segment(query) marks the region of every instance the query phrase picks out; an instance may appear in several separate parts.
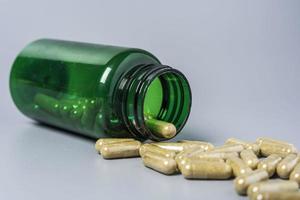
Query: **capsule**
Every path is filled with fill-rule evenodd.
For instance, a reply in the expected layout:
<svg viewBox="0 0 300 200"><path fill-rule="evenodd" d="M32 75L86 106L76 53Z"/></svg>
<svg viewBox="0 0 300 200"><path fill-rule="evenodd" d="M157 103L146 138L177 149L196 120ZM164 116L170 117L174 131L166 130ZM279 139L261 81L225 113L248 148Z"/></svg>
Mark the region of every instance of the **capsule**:
<svg viewBox="0 0 300 200"><path fill-rule="evenodd" d="M260 161L257 167L259 169L263 169L267 171L269 175L269 177L272 177L274 174L276 170L276 168L279 163L282 159L279 155L275 154L273 154L264 159Z"/></svg>
<svg viewBox="0 0 300 200"><path fill-rule="evenodd" d="M276 192L262 192L251 196L250 200L300 200L300 192L282 192L278 191Z"/></svg>
<svg viewBox="0 0 300 200"><path fill-rule="evenodd" d="M148 119L144 122L146 122L146 125L150 130L152 132L156 135L163 138L171 138L175 136L177 132L176 127L171 123L170 123L163 121L151 118L152 119Z"/></svg>
<svg viewBox="0 0 300 200"><path fill-rule="evenodd" d="M141 145L142 144L138 141L124 141L126 142L122 142L114 143L104 144L100 150L100 152L103 158L108 159L123 158L134 157L138 157L139 155L139 149Z"/></svg>
<svg viewBox="0 0 300 200"><path fill-rule="evenodd" d="M168 150L175 151L177 153L184 151L182 150L192 149L197 147L201 147L197 144L187 143L171 142L159 142L155 143L152 143L152 144Z"/></svg>
<svg viewBox="0 0 300 200"><path fill-rule="evenodd" d="M293 153L297 153L297 149L294 146L294 145L281 141L267 138L258 138L256 141L256 142L259 146L260 147L261 155L266 157L272 154L277 154L283 157L287 156L289 154Z"/></svg>
<svg viewBox="0 0 300 200"><path fill-rule="evenodd" d="M238 152L238 153L242 151L243 149L244 151L244 146L240 144L228 144L218 147L216 147L211 151L216 152Z"/></svg>
<svg viewBox="0 0 300 200"><path fill-rule="evenodd" d="M181 161L184 158L191 157L192 155L204 152L204 149L202 148L194 147L196 148L187 149L182 151L175 156L175 159L177 163Z"/></svg>
<svg viewBox="0 0 300 200"><path fill-rule="evenodd" d="M214 161L200 160L196 160L188 159L188 161L180 167L181 172L186 179L229 179L232 175L232 170L230 166L224 162Z"/></svg>
<svg viewBox="0 0 300 200"><path fill-rule="evenodd" d="M240 154L241 159L252 169L256 169L259 162L259 160L253 151L249 149L244 149L246 150L243 150Z"/></svg>
<svg viewBox="0 0 300 200"><path fill-rule="evenodd" d="M290 144L284 141L279 140L266 137L260 137L256 139L256 143L259 145L260 145L264 142L269 142L281 144L286 145L290 145Z"/></svg>
<svg viewBox="0 0 300 200"><path fill-rule="evenodd" d="M176 161L172 158L163 156L162 154L155 152L149 151L147 151L143 154L142 159L145 166L161 173L168 175L175 174L178 170Z"/></svg>
<svg viewBox="0 0 300 200"><path fill-rule="evenodd" d="M208 142L200 141L185 140L181 140L177 142L182 143L196 144L200 149L201 147L204 151L208 151L213 149L214 147L214 145Z"/></svg>
<svg viewBox="0 0 300 200"><path fill-rule="evenodd" d="M290 180L295 181L297 182L300 187L300 161L295 167L290 175Z"/></svg>
<svg viewBox="0 0 300 200"><path fill-rule="evenodd" d="M169 150L174 151L177 153L178 153L184 150L186 148L184 147L185 145L184 143L170 142L158 142L156 143L152 143L152 144L157 146L161 148Z"/></svg>
<svg viewBox="0 0 300 200"><path fill-rule="evenodd" d="M201 148L191 149L185 150L181 152L176 155L175 159L177 163L179 168L184 165L187 161L194 160L198 160L215 161L220 161L224 162L224 159L220 158L215 156L216 157L211 156L213 157L207 156L201 157L197 156L199 157L196 156L199 155L205 151Z"/></svg>
<svg viewBox="0 0 300 200"><path fill-rule="evenodd" d="M211 160L220 159L226 160L227 159L230 157L238 157L238 153L236 152L218 152L210 151L208 152L195 152L189 155L191 156L188 157L199 159Z"/></svg>
<svg viewBox="0 0 300 200"><path fill-rule="evenodd" d="M140 156L142 156L147 152L154 152L158 154L161 154L162 156L171 158L175 158L176 154L175 152L170 150L164 149L155 145L151 144L144 144L140 147L139 152Z"/></svg>
<svg viewBox="0 0 300 200"><path fill-rule="evenodd" d="M175 157L175 159L177 163L179 169L181 170L181 166L182 168L186 163L193 162L203 161L214 162L223 162L224 164L224 159L219 158L215 157L209 157L199 158L191 156L185 156L178 158L179 157Z"/></svg>
<svg viewBox="0 0 300 200"><path fill-rule="evenodd" d="M243 145L245 149L249 149L253 151L256 155L259 155L260 150L259 145L255 143L251 143L243 141L239 139L234 138L230 138L226 140L225 144L239 144Z"/></svg>
<svg viewBox="0 0 300 200"><path fill-rule="evenodd" d="M252 184L269 179L268 174L265 170L259 169L256 170L248 174L246 174L239 176L234 180L234 184L236 192L241 195L245 195L247 192L248 187Z"/></svg>
<svg viewBox="0 0 300 200"><path fill-rule="evenodd" d="M277 191L284 192L296 192L298 189L298 184L294 181L276 180L268 180L270 181L265 181L252 184L248 187L247 192L248 196L253 197L257 197L257 195L263 192L279 192Z"/></svg>
<svg viewBox="0 0 300 200"><path fill-rule="evenodd" d="M132 138L100 138L102 139L98 139L95 144L95 148L99 153L100 151L100 150L104 144L115 143L129 141L134 141L134 139Z"/></svg>
<svg viewBox="0 0 300 200"><path fill-rule="evenodd" d="M299 161L299 155L295 154L290 154L280 161L280 162L277 166L277 173L279 177L285 179L289 178L290 175L293 170Z"/></svg>
<svg viewBox="0 0 300 200"><path fill-rule="evenodd" d="M253 170L249 167L248 166L243 160L238 157L234 156L232 156L227 159L227 163L232 167L233 173L235 177L251 173L252 171Z"/></svg>
<svg viewBox="0 0 300 200"><path fill-rule="evenodd" d="M34 100L35 104L45 111L52 115L57 116L59 115L60 102L57 99L47 95L41 94L39 94L39 93L35 95Z"/></svg>

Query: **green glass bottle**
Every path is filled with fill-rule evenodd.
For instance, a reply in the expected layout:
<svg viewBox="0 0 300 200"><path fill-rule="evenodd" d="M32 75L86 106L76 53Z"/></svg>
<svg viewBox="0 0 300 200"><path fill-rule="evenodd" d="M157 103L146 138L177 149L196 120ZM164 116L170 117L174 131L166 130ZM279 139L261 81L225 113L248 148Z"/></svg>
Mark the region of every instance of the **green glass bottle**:
<svg viewBox="0 0 300 200"><path fill-rule="evenodd" d="M150 53L141 49L91 44L49 39L42 39L33 42L26 46L17 57L12 67L10 78L10 91L14 102L20 111L29 117L41 122L79 133L93 138L110 137L132 137L142 140L150 139L158 141L166 139L152 132L146 124L148 119L156 119L175 124L177 133L183 128L189 115L191 104L191 91L187 80L184 75L177 70L161 64L157 58Z"/></svg>

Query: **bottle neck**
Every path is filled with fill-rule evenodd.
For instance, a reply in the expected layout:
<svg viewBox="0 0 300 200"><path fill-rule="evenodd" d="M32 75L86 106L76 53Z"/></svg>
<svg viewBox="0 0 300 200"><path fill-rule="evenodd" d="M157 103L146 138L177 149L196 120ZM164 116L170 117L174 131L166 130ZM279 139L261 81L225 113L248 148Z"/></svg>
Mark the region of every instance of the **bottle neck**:
<svg viewBox="0 0 300 200"><path fill-rule="evenodd" d="M187 120L190 112L191 104L191 91L187 80L182 73L168 66L156 64L148 64L146 65L136 66L123 77L119 86L121 101L121 114L124 122L130 133L135 137L142 140L146 140L149 139L157 141L165 140L168 138L163 138L150 131L145 122L148 116L144 111L145 101L146 95L149 88L153 81L158 79L160 83L162 98L158 108L159 112L155 113L155 116L150 116L156 119L171 123L175 125L177 131L176 134L180 132ZM151 95L150 102L155 100L156 96Z"/></svg>

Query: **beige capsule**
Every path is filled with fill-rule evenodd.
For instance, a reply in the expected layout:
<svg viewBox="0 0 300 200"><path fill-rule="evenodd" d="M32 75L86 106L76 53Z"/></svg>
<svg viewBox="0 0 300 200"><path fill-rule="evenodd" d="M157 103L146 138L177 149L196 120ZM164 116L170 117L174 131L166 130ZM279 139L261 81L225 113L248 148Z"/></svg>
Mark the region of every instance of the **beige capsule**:
<svg viewBox="0 0 300 200"><path fill-rule="evenodd" d="M227 159L227 164L228 164L232 167L233 173L235 177L251 173L252 171L252 170L243 160L238 157L234 156L232 156Z"/></svg>
<svg viewBox="0 0 300 200"><path fill-rule="evenodd" d="M186 150L186 144L182 143L172 142L158 142L156 143L150 143L152 144L162 148L165 149L177 152L178 153L184 150L185 148Z"/></svg>
<svg viewBox="0 0 300 200"><path fill-rule="evenodd" d="M100 150L101 155L106 159L124 158L133 157L138 157L139 155L139 149L141 145L141 142L137 141L124 141L126 142L122 142L114 143L104 144Z"/></svg>
<svg viewBox="0 0 300 200"><path fill-rule="evenodd" d="M229 179L232 175L232 170L230 166L223 161L223 162L216 161L198 160L188 159L180 168L181 172L185 178L190 179Z"/></svg>
<svg viewBox="0 0 300 200"><path fill-rule="evenodd" d="M175 174L178 170L176 161L172 158L166 157L156 152L155 152L148 151L143 154L142 159L145 166L161 173L168 175Z"/></svg>
<svg viewBox="0 0 300 200"><path fill-rule="evenodd" d="M182 143L196 144L200 148L201 148L206 151L212 150L214 147L214 145L208 142L200 141L194 140L196 141L190 140L181 140L177 142Z"/></svg>
<svg viewBox="0 0 300 200"><path fill-rule="evenodd" d="M196 154L204 152L204 149L196 147L195 148L187 149L180 152L175 156L175 160L178 162L179 162L184 158L190 157L194 154Z"/></svg>
<svg viewBox="0 0 300 200"><path fill-rule="evenodd" d="M287 156L289 154L293 153L297 153L297 149L293 145L286 142L281 141L267 138L258 138L256 141L256 142L259 146L260 147L261 155L266 157L272 154L277 154L283 157Z"/></svg>
<svg viewBox="0 0 300 200"><path fill-rule="evenodd" d="M249 149L244 149L246 150L243 150L240 154L241 159L252 169L256 169L259 162L259 160L253 151Z"/></svg>
<svg viewBox="0 0 300 200"><path fill-rule="evenodd" d="M230 157L238 157L239 154L236 152L217 152L212 151L208 152L203 152L197 153L197 152L190 154L189 158L190 157L193 158L209 160L221 159L226 160Z"/></svg>
<svg viewBox="0 0 300 200"><path fill-rule="evenodd" d="M145 121L146 125L150 130L152 132L159 137L166 138L170 139L171 138L175 136L177 132L175 125L171 123L155 119L151 118L152 119L148 119Z"/></svg>
<svg viewBox="0 0 300 200"><path fill-rule="evenodd" d="M268 173L264 170L258 169L248 174L246 174L236 177L236 179L234 181L235 190L236 190L238 194L243 195L245 195L247 192L248 187L252 184L262 181L266 180L270 177L268 177Z"/></svg>
<svg viewBox="0 0 300 200"><path fill-rule="evenodd" d="M169 150L165 149L162 148L152 144L144 144L140 147L139 152L140 156L142 156L147 152L154 152L162 155L163 156L171 158L175 158L176 154L176 152L174 151Z"/></svg>
<svg viewBox="0 0 300 200"><path fill-rule="evenodd" d="M97 140L95 144L95 148L99 153L100 151L100 150L104 144L115 143L129 141L134 141L134 139L132 138L101 138Z"/></svg>
<svg viewBox="0 0 300 200"><path fill-rule="evenodd" d="M197 144L186 143L172 142L158 142L156 143L150 143L152 144L168 150L174 151L178 153L184 151L182 150L192 149L200 146Z"/></svg>
<svg viewBox="0 0 300 200"><path fill-rule="evenodd" d="M269 177L272 177L274 174L276 170L276 168L279 163L282 159L279 155L275 154L273 154L264 159L260 161L257 167L259 169L263 169L267 171L269 175Z"/></svg>
<svg viewBox="0 0 300 200"><path fill-rule="evenodd" d="M250 200L300 200L300 192L282 192L278 191L276 192L262 192L255 195L252 195L250 198Z"/></svg>
<svg viewBox="0 0 300 200"><path fill-rule="evenodd" d="M276 192L280 191L281 192L294 192L298 190L298 184L294 181L276 180L267 180L269 181L265 181L252 184L248 187L247 191L247 195L251 197L251 198L254 197L263 192Z"/></svg>
<svg viewBox="0 0 300 200"><path fill-rule="evenodd" d="M214 162L224 162L224 159L219 158L215 157L207 157L201 158L190 156L182 156L184 157L176 158L175 159L176 161L179 169L181 170L181 166L182 168L186 163L191 162L203 161Z"/></svg>
<svg viewBox="0 0 300 200"><path fill-rule="evenodd" d="M291 173L289 179L293 181L296 181L300 187L300 161L295 167Z"/></svg>
<svg viewBox="0 0 300 200"><path fill-rule="evenodd" d="M276 170L279 177L285 179L289 178L290 175L293 170L299 161L300 158L299 155L295 154L290 154L283 158L277 166Z"/></svg>
<svg viewBox="0 0 300 200"><path fill-rule="evenodd" d="M266 137L260 137L256 139L256 143L259 145L260 145L264 142L269 142L281 144L286 145L290 145L290 143L280 140L270 138Z"/></svg>
<svg viewBox="0 0 300 200"><path fill-rule="evenodd" d="M239 144L243 145L245 149L249 149L253 151L256 155L259 155L260 149L258 144L254 143L246 142L242 140L234 138L230 138L226 140L225 144Z"/></svg>
<svg viewBox="0 0 300 200"><path fill-rule="evenodd" d="M225 144L225 145L217 147L216 147L210 151L215 152L238 152L238 153L242 151L243 149L244 151L244 146L240 144Z"/></svg>

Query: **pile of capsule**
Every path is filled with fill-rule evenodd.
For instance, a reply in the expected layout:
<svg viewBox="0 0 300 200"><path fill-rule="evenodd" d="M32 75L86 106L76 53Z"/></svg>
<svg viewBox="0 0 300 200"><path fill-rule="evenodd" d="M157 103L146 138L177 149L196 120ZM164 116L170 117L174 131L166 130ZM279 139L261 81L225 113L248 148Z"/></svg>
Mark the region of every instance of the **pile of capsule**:
<svg viewBox="0 0 300 200"><path fill-rule="evenodd" d="M294 145L282 141L266 138L258 138L254 144L233 138L228 139L223 146L216 147L212 144L207 142L199 141L182 140L177 142L166 142L142 143L136 140L129 138L107 138L105 139L100 139L96 142L95 149L106 159L110 159L136 157L140 156L145 166L166 175L170 175L180 173L187 179L230 179L234 177L234 186L237 193L241 195L248 195L251 200L300 200L300 193L299 189L300 181L300 155Z"/></svg>

